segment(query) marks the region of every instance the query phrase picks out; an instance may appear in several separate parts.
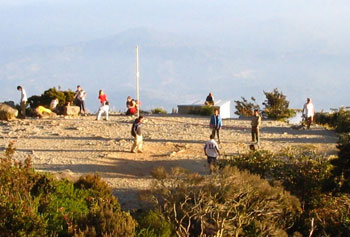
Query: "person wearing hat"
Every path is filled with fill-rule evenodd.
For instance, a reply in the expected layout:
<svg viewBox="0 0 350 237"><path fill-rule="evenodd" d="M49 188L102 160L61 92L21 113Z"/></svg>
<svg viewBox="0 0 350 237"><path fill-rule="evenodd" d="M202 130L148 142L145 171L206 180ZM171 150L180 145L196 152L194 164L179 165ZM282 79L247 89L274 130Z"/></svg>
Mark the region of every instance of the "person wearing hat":
<svg viewBox="0 0 350 237"><path fill-rule="evenodd" d="M259 147L259 137L260 133L259 131L261 123L261 117L258 109L255 109L254 112L251 122L252 130L251 128L252 142L257 144Z"/></svg>

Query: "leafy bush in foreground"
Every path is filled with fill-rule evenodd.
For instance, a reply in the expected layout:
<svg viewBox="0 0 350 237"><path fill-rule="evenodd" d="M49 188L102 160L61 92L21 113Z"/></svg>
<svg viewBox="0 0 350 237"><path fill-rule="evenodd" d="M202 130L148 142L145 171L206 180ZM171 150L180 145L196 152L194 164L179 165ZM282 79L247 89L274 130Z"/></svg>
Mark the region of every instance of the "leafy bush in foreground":
<svg viewBox="0 0 350 237"><path fill-rule="evenodd" d="M0 160L0 236L71 236L75 235L82 236L104 236L108 235L117 236L134 236L136 223L128 213L121 211L118 201L112 194L106 183L97 176L89 176L83 177L75 184L66 180L57 180L46 174L35 172L31 167L30 157L23 162L18 162L13 159L14 151L13 143L11 143Z"/></svg>
<svg viewBox="0 0 350 237"><path fill-rule="evenodd" d="M152 200L154 204L174 227L177 236L265 236L269 235L282 236L287 236L288 229L293 226L300 213L300 204L298 200L280 187L271 187L268 182L246 172L241 172L234 168L226 167L220 173L210 176L203 176L196 174L192 174L180 168L173 169L170 173L166 172L164 168L159 168L153 171L153 176L157 180L153 185L151 192L142 196L146 200Z"/></svg>
<svg viewBox="0 0 350 237"><path fill-rule="evenodd" d="M330 161L326 158L307 147L302 147L298 148L289 148L275 154L265 151L252 152L229 157L220 161L219 165L224 168L228 165L236 167L242 170L248 170L253 173L258 174L263 178L268 179L274 186L276 182L281 185L292 194L297 196L302 203L303 213L293 229L298 231L306 235L315 234L312 236L350 236L350 218L349 213L350 209L350 195L340 193L332 194L327 191L334 189L334 169L332 165L336 159ZM344 164L341 166L346 170L348 166Z"/></svg>
<svg viewBox="0 0 350 237"><path fill-rule="evenodd" d="M338 154L338 158L332 160L331 163L333 164L334 168L332 169L332 173L336 187L337 187L337 191L349 193L350 195L350 134L344 134L340 135L337 147L339 150Z"/></svg>

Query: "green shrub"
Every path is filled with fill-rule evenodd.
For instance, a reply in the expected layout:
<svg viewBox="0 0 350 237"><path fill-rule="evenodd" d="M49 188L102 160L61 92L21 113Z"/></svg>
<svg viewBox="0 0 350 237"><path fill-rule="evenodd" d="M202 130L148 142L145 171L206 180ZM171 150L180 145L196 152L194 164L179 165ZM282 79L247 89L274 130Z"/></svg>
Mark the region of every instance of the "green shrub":
<svg viewBox="0 0 350 237"><path fill-rule="evenodd" d="M31 162L29 157L23 162L17 162L14 158L14 144L10 143L0 161L0 236L71 236L75 235L86 236L134 236L135 232L136 223L129 213L121 211L120 205L117 200L112 194L111 190L106 183L97 176L91 176L81 177L75 184L66 180L56 180L51 175L35 172L31 167Z"/></svg>
<svg viewBox="0 0 350 237"><path fill-rule="evenodd" d="M204 105L206 106L194 107L189 111L189 115L190 114L205 116L209 116L213 114L214 110L217 107L212 106Z"/></svg>
<svg viewBox="0 0 350 237"><path fill-rule="evenodd" d="M296 114L295 110L289 109L289 101L287 101L286 97L281 91L280 93L276 87L272 92L264 92L266 99L263 103L264 107L265 105L264 111L268 118L275 119L284 119L292 117Z"/></svg>
<svg viewBox="0 0 350 237"><path fill-rule="evenodd" d="M238 115L242 116L249 117L253 116L254 110L256 109L260 110L260 106L257 104L256 103L256 99L253 97L251 97L251 102L250 102L246 99L243 97L241 97L242 101L234 101L236 104L235 109L236 107L236 111L235 114Z"/></svg>
<svg viewBox="0 0 350 237"><path fill-rule="evenodd" d="M341 196L322 195L321 202L318 208L313 209L310 213L310 223L314 220L314 232L313 236L350 236L350 195L346 194L339 195Z"/></svg>
<svg viewBox="0 0 350 237"><path fill-rule="evenodd" d="M237 167L241 170L248 170L253 173L259 175L265 179L271 180L271 182L277 181L281 183L285 189L298 197L306 208L317 204L319 196L326 185L328 185L331 174L331 164L323 155L315 153L314 151L307 147L295 147L291 148L287 148L278 153L274 154L263 150L236 155L228 157L219 161L219 166L224 167L228 165Z"/></svg>
<svg viewBox="0 0 350 237"><path fill-rule="evenodd" d="M41 95L40 96L34 95L28 98L28 102L31 108L34 109L38 106L40 105L48 108L51 102L54 98L57 98L59 102L58 107L59 108L60 108L66 104L66 103L73 102L74 96L74 92L70 90L66 91L60 91L55 88L51 88L47 90Z"/></svg>
<svg viewBox="0 0 350 237"><path fill-rule="evenodd" d="M168 237L172 236L172 227L171 225L160 212L161 211L157 211L149 210L148 212L144 213L137 218L139 226L138 227L137 236L144 236L151 237L151 236L158 237L156 236Z"/></svg>
<svg viewBox="0 0 350 237"><path fill-rule="evenodd" d="M332 113L316 113L315 119L317 124L326 125L335 128L336 132L341 133L345 133L350 132L350 111L346 111L344 108L340 108L338 112Z"/></svg>
<svg viewBox="0 0 350 237"><path fill-rule="evenodd" d="M148 195L144 194L143 200L152 200L155 206L160 209L169 222L174 226L177 236L265 236L269 235L282 236L287 236L286 232L294 223L300 213L300 204L298 200L285 191L280 187L271 187L268 182L261 179L256 175L252 175L247 172L241 172L234 168L226 167L219 173L209 176L202 176L198 174L192 174L180 168L175 168L169 173L162 168L158 168L152 172L153 177L157 179L152 186L151 191Z"/></svg>
<svg viewBox="0 0 350 237"><path fill-rule="evenodd" d="M339 149L337 158L332 160L331 163L332 163L334 167L332 170L332 176L335 184L337 188L337 191L349 193L350 195L350 134L343 134L341 135L340 135L337 147Z"/></svg>
<svg viewBox="0 0 350 237"><path fill-rule="evenodd" d="M151 111L153 115L154 114L167 114L167 111L163 108L156 108Z"/></svg>

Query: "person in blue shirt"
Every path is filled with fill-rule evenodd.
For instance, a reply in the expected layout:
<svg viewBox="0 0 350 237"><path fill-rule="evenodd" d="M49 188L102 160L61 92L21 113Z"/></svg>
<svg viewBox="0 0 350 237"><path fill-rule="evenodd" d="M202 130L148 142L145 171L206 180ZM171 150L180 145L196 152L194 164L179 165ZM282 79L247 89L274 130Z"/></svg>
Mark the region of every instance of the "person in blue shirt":
<svg viewBox="0 0 350 237"><path fill-rule="evenodd" d="M212 130L212 134L215 139L215 134L217 134L218 142L220 145L220 137L219 132L222 126L222 119L220 115L219 116L219 111L218 109L214 109L214 113L211 117L210 122L210 127Z"/></svg>

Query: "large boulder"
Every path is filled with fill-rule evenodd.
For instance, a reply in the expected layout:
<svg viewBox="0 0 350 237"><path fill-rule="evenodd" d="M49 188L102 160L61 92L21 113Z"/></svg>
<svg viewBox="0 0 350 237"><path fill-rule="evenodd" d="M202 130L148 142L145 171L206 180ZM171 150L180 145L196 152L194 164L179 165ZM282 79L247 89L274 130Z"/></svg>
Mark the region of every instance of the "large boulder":
<svg viewBox="0 0 350 237"><path fill-rule="evenodd" d="M6 120L6 121L14 119L18 116L18 110L4 103L0 103L0 120Z"/></svg>
<svg viewBox="0 0 350 237"><path fill-rule="evenodd" d="M80 107L76 106L65 106L63 112L64 115L67 116L78 116L80 111Z"/></svg>

